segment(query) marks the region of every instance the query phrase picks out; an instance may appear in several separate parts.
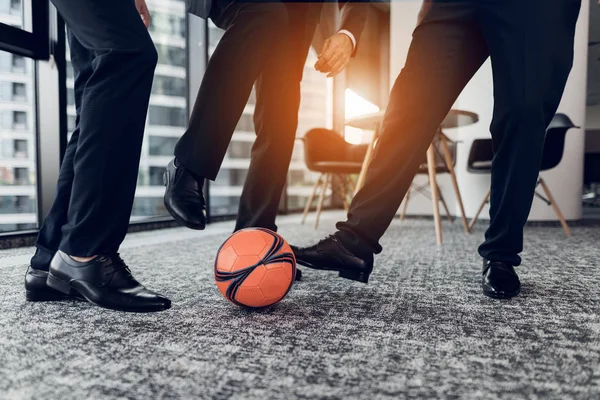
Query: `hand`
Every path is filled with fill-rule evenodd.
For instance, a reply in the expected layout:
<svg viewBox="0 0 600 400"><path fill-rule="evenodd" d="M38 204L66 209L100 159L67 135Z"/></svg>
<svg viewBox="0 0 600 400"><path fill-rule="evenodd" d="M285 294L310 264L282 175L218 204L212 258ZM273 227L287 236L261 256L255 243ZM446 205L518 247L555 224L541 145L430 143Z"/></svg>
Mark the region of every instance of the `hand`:
<svg viewBox="0 0 600 400"><path fill-rule="evenodd" d="M151 18L150 13L146 4L145 0L135 0L135 4L138 11L141 17L143 22L147 29L149 28L151 22Z"/></svg>
<svg viewBox="0 0 600 400"><path fill-rule="evenodd" d="M351 39L345 33L338 33L325 40L321 53L318 55L318 59L314 66L316 70L324 73L328 73L327 77L332 77L340 73L349 63L353 50L353 44Z"/></svg>

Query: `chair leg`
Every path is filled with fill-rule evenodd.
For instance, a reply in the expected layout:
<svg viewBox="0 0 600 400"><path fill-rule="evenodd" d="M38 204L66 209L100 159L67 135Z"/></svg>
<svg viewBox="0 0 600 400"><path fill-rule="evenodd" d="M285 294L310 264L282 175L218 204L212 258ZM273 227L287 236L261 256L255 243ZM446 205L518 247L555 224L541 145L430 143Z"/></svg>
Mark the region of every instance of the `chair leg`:
<svg viewBox="0 0 600 400"><path fill-rule="evenodd" d="M324 200L324 196L327 189L332 176L332 174L327 174L325 178L322 186L318 204L317 207L316 220L315 225L315 229L317 229L319 224L319 220L322 208L322 205Z"/></svg>
<svg viewBox="0 0 600 400"><path fill-rule="evenodd" d="M471 221L468 227L470 232L477 220L482 210L489 199L491 194L491 188L487 193L480 206Z"/></svg>
<svg viewBox="0 0 600 400"><path fill-rule="evenodd" d="M435 226L436 234L436 241L438 245L442 245L442 240L441 219L439 209L439 201L436 180L435 159L435 155L433 147L432 148L431 144L427 152L427 158L429 177L430 184L432 196L433 209Z"/></svg>
<svg viewBox="0 0 600 400"><path fill-rule="evenodd" d="M404 203L400 216L400 220L403 221L405 218L408 205L410 198L411 191L412 189L412 185L411 185L408 190L405 196Z"/></svg>
<svg viewBox="0 0 600 400"><path fill-rule="evenodd" d="M348 198L350 199L349 202L351 202L352 196L353 192L354 194L355 186L355 182L352 181L352 177L350 175L346 175L346 179L348 191Z"/></svg>
<svg viewBox="0 0 600 400"><path fill-rule="evenodd" d="M441 135L441 142L443 147L446 164L450 173L452 182L461 213L461 217L466 234L470 233L470 226L467 221L461 194L459 188L457 181L456 175L454 169L453 161L449 150L446 137L443 135Z"/></svg>
<svg viewBox="0 0 600 400"><path fill-rule="evenodd" d="M304 224L311 207L318 187L321 182L322 179L324 174L322 173L319 177L313 188L312 192L308 199L307 203L304 210L302 221L301 223Z"/></svg>
<svg viewBox="0 0 600 400"><path fill-rule="evenodd" d="M454 219L453 218L446 203L442 193L439 187L436 182L436 184L440 200L441 201L447 215L448 220L452 223Z"/></svg>
<svg viewBox="0 0 600 400"><path fill-rule="evenodd" d="M540 176L539 182L543 189L555 212L564 230L567 237L571 237L572 233L561 211L555 201L548 187Z"/></svg>
<svg viewBox="0 0 600 400"><path fill-rule="evenodd" d="M339 180L341 190L341 194L343 198L343 202L345 211L348 212L349 208L348 196L347 189L347 184L346 175L341 174L337 176Z"/></svg>

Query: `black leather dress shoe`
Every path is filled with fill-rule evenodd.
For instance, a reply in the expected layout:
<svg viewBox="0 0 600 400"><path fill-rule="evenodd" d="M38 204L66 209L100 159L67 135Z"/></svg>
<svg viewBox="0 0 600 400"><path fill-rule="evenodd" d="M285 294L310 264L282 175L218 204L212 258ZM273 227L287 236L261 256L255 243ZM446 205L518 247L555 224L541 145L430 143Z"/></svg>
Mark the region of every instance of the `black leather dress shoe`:
<svg viewBox="0 0 600 400"><path fill-rule="evenodd" d="M295 253L296 259L298 264L314 269L332 271L338 271L340 277L365 283L367 283L373 268L373 256L369 259L365 260L356 256L343 246L335 236L330 236L315 245L304 248L296 248Z"/></svg>
<svg viewBox="0 0 600 400"><path fill-rule="evenodd" d="M47 286L48 271L35 269L29 266L25 276L25 284L26 300L35 302L42 301L51 301L74 300L82 300L82 298L78 296L70 296Z"/></svg>
<svg viewBox="0 0 600 400"><path fill-rule="evenodd" d="M520 292L521 287L519 278L513 266L502 262L494 261L484 260L483 264L482 281L482 287L484 295L494 298L501 299L507 299L517 296Z"/></svg>
<svg viewBox="0 0 600 400"><path fill-rule="evenodd" d="M135 279L127 266L118 254L110 256L99 256L88 262L78 262L59 250L52 260L47 281L48 286L65 294L73 295L78 293L88 301L101 307L122 311L139 312L148 312L166 310L172 305L170 300L146 288Z"/></svg>
<svg viewBox="0 0 600 400"><path fill-rule="evenodd" d="M185 166L178 164L175 158L168 165L164 174L163 178L166 189L164 197L164 204L168 211L177 222L191 229L202 230L206 227L206 204L203 193L203 181L199 182Z"/></svg>

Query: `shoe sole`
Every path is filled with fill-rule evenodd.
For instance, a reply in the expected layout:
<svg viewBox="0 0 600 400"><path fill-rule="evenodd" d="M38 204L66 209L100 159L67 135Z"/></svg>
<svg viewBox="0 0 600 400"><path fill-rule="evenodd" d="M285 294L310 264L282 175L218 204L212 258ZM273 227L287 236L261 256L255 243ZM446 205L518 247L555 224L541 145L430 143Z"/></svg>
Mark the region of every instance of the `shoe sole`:
<svg viewBox="0 0 600 400"><path fill-rule="evenodd" d="M518 290L511 292L506 293L502 293L490 292L483 290L483 294L488 297L495 299L510 299L519 295L521 291L520 288Z"/></svg>
<svg viewBox="0 0 600 400"><path fill-rule="evenodd" d="M325 267L317 266L313 264L306 262L298 261L297 259L297 264L313 269L317 270L328 271L335 271L339 273L339 277L359 282L367 284L370 276L370 273L341 270L337 268Z"/></svg>
<svg viewBox="0 0 600 400"><path fill-rule="evenodd" d="M70 296L61 292L60 293L55 290L36 290L34 291L30 290L26 290L26 301L33 302L51 302L55 301L76 300L83 300L82 298L75 296Z"/></svg>
<svg viewBox="0 0 600 400"><path fill-rule="evenodd" d="M76 289L71 286L71 284L64 281L49 273L47 283L49 287L64 294L72 296L80 296L88 302L102 308L119 311L128 312L144 313L151 312L163 311L169 309L171 306L158 307L150 309L141 310L124 307L119 307L109 306L92 300Z"/></svg>
<svg viewBox="0 0 600 400"><path fill-rule="evenodd" d="M193 225L188 223L177 215L171 208L163 197L163 203L165 207L174 220L179 224L193 230L204 230L207 224L201 225ZM163 182L167 192L168 191L169 185L168 186L167 170L163 174Z"/></svg>

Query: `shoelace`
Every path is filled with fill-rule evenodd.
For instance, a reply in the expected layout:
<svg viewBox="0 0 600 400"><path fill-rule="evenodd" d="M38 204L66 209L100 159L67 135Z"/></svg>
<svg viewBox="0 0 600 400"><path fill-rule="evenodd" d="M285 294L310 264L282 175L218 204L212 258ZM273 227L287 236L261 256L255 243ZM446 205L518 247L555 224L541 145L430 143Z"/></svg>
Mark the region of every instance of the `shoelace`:
<svg viewBox="0 0 600 400"><path fill-rule="evenodd" d="M125 271L127 277L131 277L132 279L132 274L129 268L122 258L121 258L119 253L115 253L114 255L110 256L103 256L98 260L102 262L109 260L111 261L105 265L106 270L105 271L105 276L111 275L115 273L119 270Z"/></svg>

